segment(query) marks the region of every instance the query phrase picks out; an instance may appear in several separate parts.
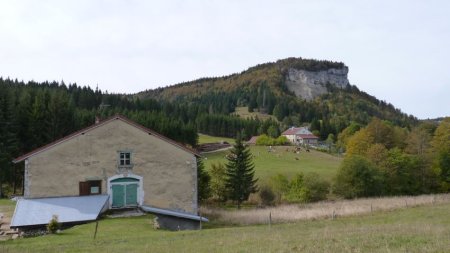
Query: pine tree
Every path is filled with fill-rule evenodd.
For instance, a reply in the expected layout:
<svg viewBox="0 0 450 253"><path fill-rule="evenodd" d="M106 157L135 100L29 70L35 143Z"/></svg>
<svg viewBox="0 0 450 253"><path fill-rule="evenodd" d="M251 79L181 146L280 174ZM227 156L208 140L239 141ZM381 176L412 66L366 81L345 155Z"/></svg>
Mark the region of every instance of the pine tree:
<svg viewBox="0 0 450 253"><path fill-rule="evenodd" d="M198 201L200 202L204 200L208 199L211 194L210 184L210 180L211 178L207 171L205 171L203 160L200 158L198 158L197 163L197 174L198 194Z"/></svg>
<svg viewBox="0 0 450 253"><path fill-rule="evenodd" d="M256 183L258 179L254 179L254 165L252 161L251 153L247 146L243 145L240 135L236 138L236 142L227 158L228 161L226 165L226 186L228 198L232 200L237 202L238 210L242 202L248 199L250 193L254 193L257 192L257 188Z"/></svg>

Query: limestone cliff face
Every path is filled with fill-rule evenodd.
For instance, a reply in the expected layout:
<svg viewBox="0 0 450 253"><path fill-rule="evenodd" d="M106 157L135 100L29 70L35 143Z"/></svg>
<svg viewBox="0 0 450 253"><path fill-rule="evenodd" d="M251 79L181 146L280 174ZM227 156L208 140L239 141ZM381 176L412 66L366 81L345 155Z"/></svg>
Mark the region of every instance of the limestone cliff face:
<svg viewBox="0 0 450 253"><path fill-rule="evenodd" d="M285 83L287 87L290 91L294 92L297 97L302 98L307 100L311 100L316 97L328 92L326 87L327 83L335 86L339 88L345 88L349 83L347 76L348 72L348 67L344 67L339 69L333 68L327 70L317 71L312 71L300 70L292 68L288 69L287 73L285 77Z"/></svg>

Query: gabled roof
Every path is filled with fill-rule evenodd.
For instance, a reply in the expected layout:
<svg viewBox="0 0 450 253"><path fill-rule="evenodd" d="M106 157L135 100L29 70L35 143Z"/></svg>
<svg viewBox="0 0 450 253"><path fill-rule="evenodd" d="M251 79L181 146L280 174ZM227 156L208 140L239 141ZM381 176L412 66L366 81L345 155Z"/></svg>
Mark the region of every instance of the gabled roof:
<svg viewBox="0 0 450 253"><path fill-rule="evenodd" d="M303 127L291 127L282 133L282 135L312 135L312 133L307 129L309 128Z"/></svg>
<svg viewBox="0 0 450 253"><path fill-rule="evenodd" d="M107 124L113 121L118 120L122 121L160 139L165 141L194 155L200 157L201 155L194 150L188 147L184 146L184 145L164 136L159 134L154 131L143 126L129 119L122 115L116 115L114 116L95 124L81 130L75 132L67 136L62 138L43 146L23 155L18 157L13 160L13 163L17 163L23 161L28 158L34 155L38 154L51 148L59 144L84 134L92 130Z"/></svg>

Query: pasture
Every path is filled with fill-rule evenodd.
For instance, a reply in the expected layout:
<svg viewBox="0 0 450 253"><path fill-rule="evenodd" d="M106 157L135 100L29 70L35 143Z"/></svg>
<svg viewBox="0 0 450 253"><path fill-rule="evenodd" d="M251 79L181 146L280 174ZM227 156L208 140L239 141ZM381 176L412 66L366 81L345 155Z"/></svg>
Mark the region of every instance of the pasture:
<svg viewBox="0 0 450 253"><path fill-rule="evenodd" d="M321 177L329 181L334 177L342 159L343 158L325 153L312 150L307 153L304 149L298 154L293 152L294 147L290 146L274 146L270 152L267 150L270 148L263 146L250 146L250 150L252 154L255 167L255 176L260 179L260 183L267 182L271 177L279 173L291 177L300 172L306 174L312 172L316 173ZM205 154L205 168L208 170L213 163L226 163L226 159L225 157L229 151L221 151L219 152Z"/></svg>
<svg viewBox="0 0 450 253"><path fill-rule="evenodd" d="M269 226L265 225L239 226L218 228L213 226L199 231L181 231L173 232L152 229L152 222L153 216L149 215L139 217L107 219L99 220L97 239L93 238L95 223L80 225L63 231L59 234L32 238L23 238L4 242L0 242L0 252L6 253L47 252L168 252L447 252L450 248L450 203L413 207L391 211L379 211L371 214L330 219L308 220Z"/></svg>

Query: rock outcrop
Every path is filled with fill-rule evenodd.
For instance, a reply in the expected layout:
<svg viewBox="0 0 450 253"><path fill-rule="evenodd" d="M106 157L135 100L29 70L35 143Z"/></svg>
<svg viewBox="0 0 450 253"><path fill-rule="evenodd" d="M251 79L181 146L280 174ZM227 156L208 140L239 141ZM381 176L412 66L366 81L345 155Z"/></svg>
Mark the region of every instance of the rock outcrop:
<svg viewBox="0 0 450 253"><path fill-rule="evenodd" d="M312 71L300 70L292 68L288 69L287 73L285 77L285 83L289 91L294 92L297 97L302 98L306 100L311 100L318 96L319 96L328 92L326 85L329 84L333 85L338 88L345 88L349 83L347 76L348 72L348 67L345 67L337 69L335 68L331 68L327 70L317 71Z"/></svg>

